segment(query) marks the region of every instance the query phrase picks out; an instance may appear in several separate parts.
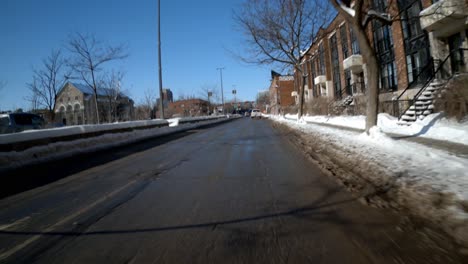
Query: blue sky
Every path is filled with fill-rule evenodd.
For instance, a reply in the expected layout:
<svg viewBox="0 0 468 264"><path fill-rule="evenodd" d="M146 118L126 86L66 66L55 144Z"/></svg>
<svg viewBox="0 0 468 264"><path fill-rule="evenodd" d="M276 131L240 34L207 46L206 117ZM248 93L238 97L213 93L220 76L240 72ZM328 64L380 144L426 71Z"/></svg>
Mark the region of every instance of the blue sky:
<svg viewBox="0 0 468 264"><path fill-rule="evenodd" d="M126 74L122 85L137 103L142 99L145 89L158 89L157 46L157 0L151 0L73 0L2 0L0 4L0 31L2 37L0 43L0 81L6 81L7 85L0 92L0 110L12 110L19 107L27 109L31 106L24 98L29 92L25 84L32 80L32 67L41 67L41 60L49 55L52 50L64 47L70 35L75 32L95 35L97 39L110 44L125 43L128 47L129 57L121 62L107 65L107 69L123 70ZM218 1L220 0L177 1L161 0L163 85L173 91L176 99L179 95L200 95L202 86L221 88L218 67L224 67L223 80L226 100L232 99L231 91L234 86L237 91L237 97L244 100L254 100L256 93L268 88L270 76L270 67L264 66L245 65L232 56L228 50L239 52L243 50L243 39L232 18L232 11L238 7L243 0Z"/></svg>

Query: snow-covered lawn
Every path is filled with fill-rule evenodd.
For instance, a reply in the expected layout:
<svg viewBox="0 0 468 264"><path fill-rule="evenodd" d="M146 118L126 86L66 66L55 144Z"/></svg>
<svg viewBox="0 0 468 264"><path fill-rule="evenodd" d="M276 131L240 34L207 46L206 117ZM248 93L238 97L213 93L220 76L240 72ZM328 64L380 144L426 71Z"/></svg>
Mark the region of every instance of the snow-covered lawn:
<svg viewBox="0 0 468 264"><path fill-rule="evenodd" d="M424 120L419 120L409 126L401 125L397 125L398 119L388 114L379 114L378 119L378 126L382 132L404 135L422 137L468 145L468 120L464 122L459 123L454 120L450 120L443 117L444 116L440 113L428 115ZM304 116L303 120L307 122L328 124L359 129L365 129L365 116ZM286 115L286 118L291 119L297 119L297 115Z"/></svg>
<svg viewBox="0 0 468 264"><path fill-rule="evenodd" d="M350 160L354 167L359 167L363 163L371 164L380 171L381 176L369 171L366 180L380 184L384 182L393 182L401 191L396 191L400 196L410 193L411 197L398 197L399 202L412 203L410 207L417 208L419 215L426 215L426 217L438 217L437 222L443 222L447 219L455 219L459 228L456 232L468 232L468 159L455 156L448 152L431 148L427 146L402 140L394 140L382 132L383 128L388 132L412 134L424 127L424 122L417 123L412 127L398 128L392 125L395 121L391 118L380 115L380 126L372 128L369 135L311 123L304 122L305 120L320 123L326 123L357 128L364 128L364 117L338 117L334 118L316 117L305 117L302 121L291 120L292 116L285 117L271 117L275 121L286 125L313 139L320 141L323 145L333 149L327 152ZM467 143L466 124L458 125L446 120L438 120L429 129L425 135L435 138L453 141L460 143ZM440 197L441 194L444 198L440 205L434 206L438 203L434 197ZM428 123L435 119L433 116Z"/></svg>

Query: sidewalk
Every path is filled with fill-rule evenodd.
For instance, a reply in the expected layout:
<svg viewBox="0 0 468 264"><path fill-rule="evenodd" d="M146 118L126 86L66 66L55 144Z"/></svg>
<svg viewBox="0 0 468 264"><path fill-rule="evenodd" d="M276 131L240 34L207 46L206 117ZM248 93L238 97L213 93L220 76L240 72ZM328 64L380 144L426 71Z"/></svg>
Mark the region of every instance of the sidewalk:
<svg viewBox="0 0 468 264"><path fill-rule="evenodd" d="M402 140L406 141L421 144L433 148L445 151L453 155L463 158L468 158L468 146L461 144L440 140L422 137L415 135L406 135L391 133L386 133L384 132L387 136L395 140ZM306 121L307 124L311 124L316 125L338 129L349 131L357 133L364 133L366 130L362 129L331 124L323 123L318 122ZM295 121L295 119L284 117L286 119Z"/></svg>

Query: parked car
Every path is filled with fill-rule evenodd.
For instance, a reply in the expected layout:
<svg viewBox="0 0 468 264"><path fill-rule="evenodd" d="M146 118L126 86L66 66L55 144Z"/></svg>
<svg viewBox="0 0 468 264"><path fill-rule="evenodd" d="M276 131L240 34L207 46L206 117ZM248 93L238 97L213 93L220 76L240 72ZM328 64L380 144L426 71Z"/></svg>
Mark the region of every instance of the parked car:
<svg viewBox="0 0 468 264"><path fill-rule="evenodd" d="M262 116L262 115L259 109L253 109L251 113L251 118L261 118Z"/></svg>
<svg viewBox="0 0 468 264"><path fill-rule="evenodd" d="M35 114L29 113L9 113L7 114L0 114L0 134L13 133L20 132L26 130L37 129L41 129L45 127L45 120L40 116Z"/></svg>
<svg viewBox="0 0 468 264"><path fill-rule="evenodd" d="M249 117L250 115L250 114L247 110L244 114L245 117Z"/></svg>

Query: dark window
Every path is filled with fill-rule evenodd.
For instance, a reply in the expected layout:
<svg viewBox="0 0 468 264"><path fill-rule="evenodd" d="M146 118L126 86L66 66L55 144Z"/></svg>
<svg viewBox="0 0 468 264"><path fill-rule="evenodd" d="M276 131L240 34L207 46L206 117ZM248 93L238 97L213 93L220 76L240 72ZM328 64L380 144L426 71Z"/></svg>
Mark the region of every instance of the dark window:
<svg viewBox="0 0 468 264"><path fill-rule="evenodd" d="M312 93L315 98L317 95L315 88L314 79L316 75L315 66L315 58L313 58L309 60L310 68L310 72L311 76L309 78L311 79L311 83L309 89L312 89Z"/></svg>
<svg viewBox="0 0 468 264"><path fill-rule="evenodd" d="M386 90L392 91L397 89L397 80L396 65L394 59L393 39L391 30L390 26L384 24L377 20L373 20L373 25L374 45L377 57L381 68L381 72L380 81L381 89ZM378 11L385 12L387 5L387 0L374 0L374 8Z"/></svg>
<svg viewBox="0 0 468 264"><path fill-rule="evenodd" d="M0 126L8 126L10 122L9 117L7 116L3 117L0 117Z"/></svg>
<svg viewBox="0 0 468 264"><path fill-rule="evenodd" d="M351 26L349 27L350 31L351 40L352 52L354 54L360 54L360 49L359 44L353 30Z"/></svg>
<svg viewBox="0 0 468 264"><path fill-rule="evenodd" d="M18 114L20 115L15 115L13 116L16 124L19 125L31 125L32 123L32 115L24 114Z"/></svg>
<svg viewBox="0 0 468 264"><path fill-rule="evenodd" d="M323 43L319 45L319 66L318 71L319 75L325 75L325 54L324 47Z"/></svg>
<svg viewBox="0 0 468 264"><path fill-rule="evenodd" d="M450 53L450 57L452 73L454 73L459 72L464 63L464 60L463 51L457 50L462 47L463 40L460 33L456 33L458 34L453 35L448 38L448 41Z"/></svg>
<svg viewBox="0 0 468 264"><path fill-rule="evenodd" d="M333 69L333 85L335 94L335 98L341 98L341 89L340 70L339 66L340 64L338 55L338 51L336 34L334 34L330 39L331 52L331 56Z"/></svg>
<svg viewBox="0 0 468 264"><path fill-rule="evenodd" d="M351 82L351 74L350 70L347 70L343 73L345 73L345 79L346 91L348 95L352 95L353 94Z"/></svg>
<svg viewBox="0 0 468 264"><path fill-rule="evenodd" d="M346 25L344 25L340 27L340 34L342 47L343 59L349 57L348 44L348 40L347 36Z"/></svg>
<svg viewBox="0 0 468 264"><path fill-rule="evenodd" d="M419 13L421 12L422 8L420 1L406 0L398 0L399 9L401 10L402 28L403 33L405 50L407 67L408 81L411 84L423 83L429 79L433 74L433 69L432 62L430 58L429 47L429 42L427 34L421 28L419 20Z"/></svg>

